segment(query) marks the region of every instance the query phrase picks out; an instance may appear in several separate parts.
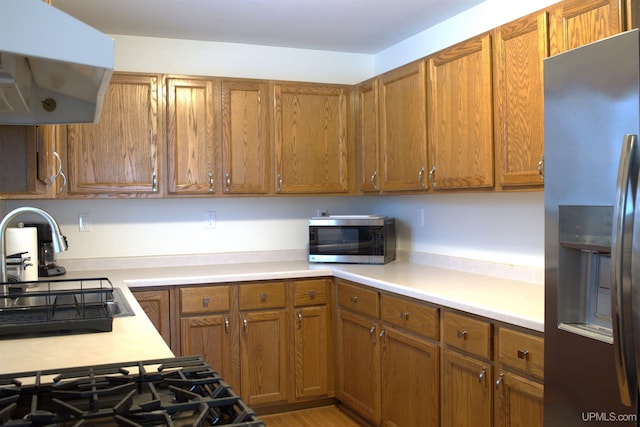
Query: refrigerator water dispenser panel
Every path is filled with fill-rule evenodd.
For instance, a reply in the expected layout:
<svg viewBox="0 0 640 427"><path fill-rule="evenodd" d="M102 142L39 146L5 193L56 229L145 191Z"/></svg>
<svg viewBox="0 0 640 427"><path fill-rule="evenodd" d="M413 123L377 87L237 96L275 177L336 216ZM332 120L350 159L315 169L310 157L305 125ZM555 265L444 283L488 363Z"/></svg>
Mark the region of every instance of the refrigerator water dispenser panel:
<svg viewBox="0 0 640 427"><path fill-rule="evenodd" d="M612 342L611 305L610 283L611 279L611 254L613 206L560 206L559 208L559 236L560 242L558 272L558 327L563 330L606 342Z"/></svg>

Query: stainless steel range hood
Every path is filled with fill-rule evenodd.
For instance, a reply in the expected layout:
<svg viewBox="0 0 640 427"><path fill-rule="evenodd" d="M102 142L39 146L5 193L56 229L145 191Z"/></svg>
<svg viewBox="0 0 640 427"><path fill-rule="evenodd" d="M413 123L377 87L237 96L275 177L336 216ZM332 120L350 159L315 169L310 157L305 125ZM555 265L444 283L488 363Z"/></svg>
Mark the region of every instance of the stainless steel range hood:
<svg viewBox="0 0 640 427"><path fill-rule="evenodd" d="M114 40L109 37L41 0L0 0L0 124L34 124L85 123L98 122L104 97L113 69L114 59Z"/></svg>

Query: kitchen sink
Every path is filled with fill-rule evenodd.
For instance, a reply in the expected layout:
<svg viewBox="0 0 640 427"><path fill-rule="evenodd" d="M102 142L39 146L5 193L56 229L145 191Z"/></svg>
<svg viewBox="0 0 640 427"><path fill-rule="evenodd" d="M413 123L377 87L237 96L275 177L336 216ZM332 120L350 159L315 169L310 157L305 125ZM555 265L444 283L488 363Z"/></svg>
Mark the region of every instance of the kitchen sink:
<svg viewBox="0 0 640 427"><path fill-rule="evenodd" d="M110 310L113 317L121 317L134 316L135 314L130 306L127 301L123 293L122 289L118 288L113 288L113 300L109 301L106 303Z"/></svg>
<svg viewBox="0 0 640 427"><path fill-rule="evenodd" d="M28 310L33 308L51 305L56 306L80 306L93 307L101 305L109 309L112 317L119 317L134 316L135 314L128 303L121 288L113 288L111 292L103 292L93 293L89 292L81 294L61 295L52 296L38 295L31 296L27 294L22 294L14 298L9 298L7 308Z"/></svg>
<svg viewBox="0 0 640 427"><path fill-rule="evenodd" d="M135 315L127 301L123 290L112 286L108 278L90 278L88 279L51 279L46 281L28 282L14 282L0 283L1 290L0 297L0 337L11 336L29 336L35 334L55 334L101 332L111 332L113 318Z"/></svg>

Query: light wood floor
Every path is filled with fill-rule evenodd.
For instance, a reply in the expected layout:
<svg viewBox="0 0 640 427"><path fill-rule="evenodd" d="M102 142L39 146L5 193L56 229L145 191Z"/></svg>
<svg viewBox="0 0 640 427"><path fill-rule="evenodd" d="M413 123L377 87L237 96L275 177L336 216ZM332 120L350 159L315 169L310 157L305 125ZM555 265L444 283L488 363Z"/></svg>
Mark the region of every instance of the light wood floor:
<svg viewBox="0 0 640 427"><path fill-rule="evenodd" d="M277 414L259 416L259 419L265 422L268 427L362 427L362 424L355 421L335 406L320 407Z"/></svg>

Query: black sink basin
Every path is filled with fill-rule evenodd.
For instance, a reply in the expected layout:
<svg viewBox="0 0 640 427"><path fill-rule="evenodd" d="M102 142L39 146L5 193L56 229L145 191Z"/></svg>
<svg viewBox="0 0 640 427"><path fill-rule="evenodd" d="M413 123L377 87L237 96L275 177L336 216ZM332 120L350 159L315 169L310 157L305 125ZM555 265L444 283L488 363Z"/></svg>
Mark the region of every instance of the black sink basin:
<svg viewBox="0 0 640 427"><path fill-rule="evenodd" d="M74 300L78 304L89 306L104 305L109 309L112 317L119 317L134 316L135 314L128 303L121 288L113 288L112 299L107 297L105 302L105 292L93 293L83 293L80 301L79 294L68 295L65 301L62 296L56 296L57 302L60 306L73 304ZM28 310L37 307L47 306L53 303L47 304L47 296L41 295L28 296L22 294L19 296L5 300L10 303L7 308Z"/></svg>

